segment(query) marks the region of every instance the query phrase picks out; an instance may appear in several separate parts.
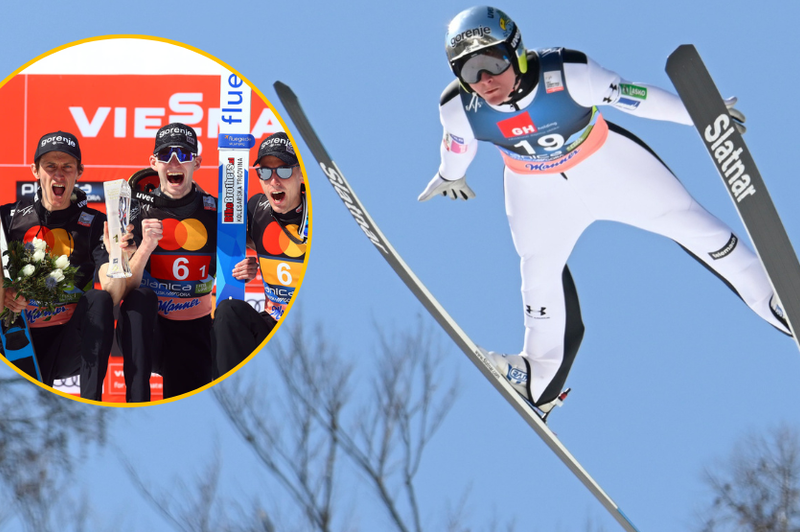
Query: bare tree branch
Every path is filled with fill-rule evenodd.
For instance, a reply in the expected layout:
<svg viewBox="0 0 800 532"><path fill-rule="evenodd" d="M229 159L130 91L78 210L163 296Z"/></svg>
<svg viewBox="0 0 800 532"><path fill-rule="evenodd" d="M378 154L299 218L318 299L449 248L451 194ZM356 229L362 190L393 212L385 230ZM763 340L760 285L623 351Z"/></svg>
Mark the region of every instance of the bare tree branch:
<svg viewBox="0 0 800 532"><path fill-rule="evenodd" d="M375 354L360 359L377 361L371 394L360 409L348 408L352 400L351 383L353 368L329 344L319 325L309 335L300 319L285 335L270 344L285 398L267 397L241 381L234 387L230 379L213 390L227 416L267 469L286 490L314 530L332 531L337 489L336 480L340 453L348 456L369 481L396 529L401 532L421 532L423 528L414 481L419 470L424 449L441 424L455 401L457 384L453 378L443 383L436 375L451 375L440 370L443 353L432 342L432 331L421 326L421 318L415 331L390 338L379 329L379 346ZM274 410L279 404L284 422L277 427Z"/></svg>
<svg viewBox="0 0 800 532"><path fill-rule="evenodd" d="M75 464L97 445L104 445L108 420L112 415L111 410L69 400L35 386L4 365L0 364L0 421L0 488L7 502L4 506L13 510L27 530L42 532L54 530L54 513L60 509L59 501L69 480L69 476ZM81 514L75 514L75 527L80 528Z"/></svg>
<svg viewBox="0 0 800 532"><path fill-rule="evenodd" d="M134 486L142 496L161 516L170 527L181 532L276 532L276 528L267 512L256 502L252 503L250 511L243 510L237 501L228 500L220 495L220 480L222 469L222 460L218 448L212 459L201 473L195 476L193 484L188 485L181 479L174 480L173 487L168 490L154 490L146 480L142 478L137 468L120 452L120 458Z"/></svg>
<svg viewBox="0 0 800 532"><path fill-rule="evenodd" d="M329 348L319 328L310 336L301 323L291 330L288 349L278 350L275 362L287 391L284 397L267 396L262 378L257 386L255 378L248 384L238 378L233 385L230 379L214 389L215 396L227 416L267 469L287 491L313 530L330 531L333 518L334 488L337 468L338 432L330 433L325 427L338 427L342 410L348 399L350 368L341 362Z"/></svg>
<svg viewBox="0 0 800 532"><path fill-rule="evenodd" d="M702 521L702 532L732 531L753 532L800 532L800 442L796 430L787 426L782 426L765 435L750 435L737 444L730 457L718 473L706 471L706 481L713 493L714 500L709 511Z"/></svg>
<svg viewBox="0 0 800 532"><path fill-rule="evenodd" d="M355 465L358 486L366 486L388 518L380 529L392 528L400 532L422 532L426 529L468 532L474 529L464 525L464 513L459 509L456 516L441 516L442 522L429 525L423 521L416 482L427 446L441 426L457 398L458 384L455 375L444 367L448 361L431 328L424 326L421 318L410 332L387 334L375 325L378 336L377 348L367 354L341 353L329 343L320 325L308 331L302 319L295 319L268 347L277 377L268 382L264 375L250 371L238 373L213 388L214 395L227 418L265 470L265 480L281 486L281 497L268 500L272 510L268 513L256 499L248 518L203 514L204 510L221 505L211 473L205 475L210 484L198 483L178 507L161 494L154 496L132 470L131 475L138 487L174 528L181 532L203 532L210 527L219 531L343 532L357 530L357 513L345 513L342 509L353 496L343 472L345 464ZM358 387L354 381L356 363L369 382ZM512 532L514 524L499 525L496 519L490 530ZM365 507L360 499L354 508Z"/></svg>

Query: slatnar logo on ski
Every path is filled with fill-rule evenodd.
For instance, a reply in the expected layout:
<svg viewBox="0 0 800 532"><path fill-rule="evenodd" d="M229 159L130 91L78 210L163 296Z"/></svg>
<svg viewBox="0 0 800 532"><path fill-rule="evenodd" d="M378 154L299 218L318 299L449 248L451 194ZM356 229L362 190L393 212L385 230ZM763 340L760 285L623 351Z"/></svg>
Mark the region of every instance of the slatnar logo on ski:
<svg viewBox="0 0 800 532"><path fill-rule="evenodd" d="M389 252L374 230L364 212L356 204L355 196L347 183L336 168L329 168L323 162L319 162L321 168L348 209L362 230L372 243L377 247L385 254L389 254Z"/></svg>
<svg viewBox="0 0 800 532"><path fill-rule="evenodd" d="M709 146L709 150L713 153L716 164L721 174L723 174L729 190L738 202L750 195L754 195L756 191L744 165L739 158L740 154L744 151L744 147L736 147L733 141L728 139L734 131L734 127L731 123L730 116L726 113L722 113L714 120L713 124L707 126L704 131L704 139Z"/></svg>

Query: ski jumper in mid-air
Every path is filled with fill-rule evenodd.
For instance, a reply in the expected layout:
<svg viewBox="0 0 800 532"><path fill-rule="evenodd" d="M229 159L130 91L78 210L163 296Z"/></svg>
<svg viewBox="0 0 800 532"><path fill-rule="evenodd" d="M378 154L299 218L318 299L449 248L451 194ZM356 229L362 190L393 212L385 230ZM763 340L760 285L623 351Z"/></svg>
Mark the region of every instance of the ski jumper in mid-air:
<svg viewBox="0 0 800 532"><path fill-rule="evenodd" d="M506 212L515 248L521 259L522 290L525 330L523 350L518 356L489 353L489 357L517 391L546 412L562 390L584 332L577 295L566 262L581 233L596 220L614 220L672 238L731 287L757 314L786 334L790 333L759 259L730 228L699 205L652 150L631 133L605 120L597 106L608 105L636 116L691 125L691 120L679 97L654 86L629 82L577 51L560 48L526 51L517 25L503 11L485 5L464 10L451 21L446 35L446 50L451 68L457 77L440 96L440 118L444 128L440 169L418 199L423 202L438 194L464 200L475 197L464 178L481 139L498 147L503 159ZM732 145L726 159L733 172L740 164ZM744 118L733 106L735 98L725 101L738 126Z"/></svg>

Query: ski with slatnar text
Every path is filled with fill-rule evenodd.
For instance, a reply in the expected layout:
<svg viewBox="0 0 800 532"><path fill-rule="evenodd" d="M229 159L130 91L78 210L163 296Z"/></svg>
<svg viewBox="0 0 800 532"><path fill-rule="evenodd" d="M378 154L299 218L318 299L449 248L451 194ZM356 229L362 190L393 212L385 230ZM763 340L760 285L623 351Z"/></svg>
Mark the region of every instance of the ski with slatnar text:
<svg viewBox="0 0 800 532"><path fill-rule="evenodd" d="M274 87L287 112L336 192L363 232L408 287L458 346L541 438L547 445L603 505L627 532L639 532L616 504L600 487L569 452L543 420L513 388L438 302L397 253L379 229L323 146L303 111L296 96L289 87L280 82L275 82Z"/></svg>
<svg viewBox="0 0 800 532"><path fill-rule="evenodd" d="M218 143L219 165L219 182L217 224L216 302L231 298L244 300L246 283L233 277L232 271L236 264L246 258L246 237L247 193L249 158L249 150L256 143L250 132L250 120L251 88L240 78L223 67L220 86L220 110Z"/></svg>
<svg viewBox="0 0 800 532"><path fill-rule="evenodd" d="M42 378L38 362L24 312L7 328L0 322L0 339L5 358L29 376L41 382ZM6 256L7 244L6 233L0 220L0 256L2 256L2 273L1 282L3 277L8 277L7 264L8 257Z"/></svg>
<svg viewBox="0 0 800 532"><path fill-rule="evenodd" d="M722 98L697 51L693 45L681 45L668 58L666 70L702 138L739 214L772 285L780 304L773 307L773 311L787 322L797 343L798 339L796 332L800 326L800 264L763 180L741 135L737 130Z"/></svg>

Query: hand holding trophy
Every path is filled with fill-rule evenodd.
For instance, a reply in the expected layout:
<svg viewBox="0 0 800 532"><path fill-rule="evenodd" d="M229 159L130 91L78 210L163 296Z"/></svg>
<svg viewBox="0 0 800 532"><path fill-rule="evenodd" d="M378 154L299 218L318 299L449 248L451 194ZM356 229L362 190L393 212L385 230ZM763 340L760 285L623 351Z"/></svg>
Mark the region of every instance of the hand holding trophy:
<svg viewBox="0 0 800 532"><path fill-rule="evenodd" d="M107 272L107 277L118 278L131 277L131 271L128 260L127 254L123 252L120 246L123 234L129 223L129 219L131 199L131 190L129 184L123 179L104 182L105 199L109 234L109 266Z"/></svg>

